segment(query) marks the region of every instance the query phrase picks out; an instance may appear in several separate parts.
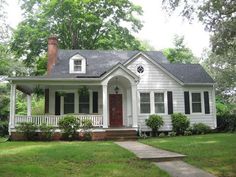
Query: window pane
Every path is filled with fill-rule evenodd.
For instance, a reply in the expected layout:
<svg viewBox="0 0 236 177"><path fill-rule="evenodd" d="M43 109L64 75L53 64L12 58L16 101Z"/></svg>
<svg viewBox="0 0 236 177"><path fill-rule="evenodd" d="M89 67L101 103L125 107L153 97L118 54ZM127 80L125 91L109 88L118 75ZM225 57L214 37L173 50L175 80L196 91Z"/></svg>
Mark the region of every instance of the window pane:
<svg viewBox="0 0 236 177"><path fill-rule="evenodd" d="M150 93L140 93L140 101L143 102L150 102Z"/></svg>
<svg viewBox="0 0 236 177"><path fill-rule="evenodd" d="M199 93L192 93L192 102L201 102L201 94Z"/></svg>
<svg viewBox="0 0 236 177"><path fill-rule="evenodd" d="M164 109L165 111L164 104L164 103L156 103L155 106L155 113L164 113L165 112Z"/></svg>
<svg viewBox="0 0 236 177"><path fill-rule="evenodd" d="M192 112L195 113L201 112L201 103L192 103Z"/></svg>
<svg viewBox="0 0 236 177"><path fill-rule="evenodd" d="M81 60L74 60L74 65L81 65Z"/></svg>
<svg viewBox="0 0 236 177"><path fill-rule="evenodd" d="M93 113L98 113L98 92L93 92Z"/></svg>
<svg viewBox="0 0 236 177"><path fill-rule="evenodd" d="M140 108L140 112L143 113L150 113L150 104L141 103Z"/></svg>
<svg viewBox="0 0 236 177"><path fill-rule="evenodd" d="M79 98L79 113L84 113L88 114L89 112L89 95L80 95Z"/></svg>
<svg viewBox="0 0 236 177"><path fill-rule="evenodd" d="M64 97L64 114L73 113L74 113L74 93L66 93Z"/></svg>
<svg viewBox="0 0 236 177"><path fill-rule="evenodd" d="M74 71L81 71L81 68L83 67L75 65L74 66Z"/></svg>
<svg viewBox="0 0 236 177"><path fill-rule="evenodd" d="M155 93L155 102L164 102L164 93Z"/></svg>

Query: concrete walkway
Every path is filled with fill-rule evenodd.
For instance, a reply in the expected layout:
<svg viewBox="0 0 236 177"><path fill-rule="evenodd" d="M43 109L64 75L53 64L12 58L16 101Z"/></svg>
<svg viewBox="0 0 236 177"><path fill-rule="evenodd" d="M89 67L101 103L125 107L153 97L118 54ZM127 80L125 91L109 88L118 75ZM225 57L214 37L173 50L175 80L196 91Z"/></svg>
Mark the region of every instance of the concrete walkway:
<svg viewBox="0 0 236 177"><path fill-rule="evenodd" d="M180 160L185 157L185 155L163 150L156 148L134 141L124 141L122 142L115 142L115 143L124 148L132 152L138 157L143 160L149 160L154 161L154 164L158 166L161 169L165 171L171 175L173 177L215 177L215 176L195 167L184 162Z"/></svg>

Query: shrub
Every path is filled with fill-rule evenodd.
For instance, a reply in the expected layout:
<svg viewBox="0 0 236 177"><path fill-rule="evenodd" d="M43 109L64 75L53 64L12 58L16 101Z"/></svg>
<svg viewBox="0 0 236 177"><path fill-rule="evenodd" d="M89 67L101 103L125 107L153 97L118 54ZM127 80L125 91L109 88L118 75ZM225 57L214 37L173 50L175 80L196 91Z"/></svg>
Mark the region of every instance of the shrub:
<svg viewBox="0 0 236 177"><path fill-rule="evenodd" d="M168 132L168 136L172 137L176 136L176 132L171 131L173 132Z"/></svg>
<svg viewBox="0 0 236 177"><path fill-rule="evenodd" d="M155 136L156 136L158 131L160 127L164 125L164 122L162 117L157 115L150 115L148 119L145 120L147 126L149 126L152 130L152 135Z"/></svg>
<svg viewBox="0 0 236 177"><path fill-rule="evenodd" d="M84 121L83 119L81 123L82 125L81 126L83 134L83 140L91 140L92 139L92 135L90 129L93 127L91 119L84 119Z"/></svg>
<svg viewBox="0 0 236 177"><path fill-rule="evenodd" d="M202 123L195 123L197 124L193 124L192 129L193 134L205 134L210 132L211 130L211 128L209 126Z"/></svg>
<svg viewBox="0 0 236 177"><path fill-rule="evenodd" d="M59 127L62 131L63 129L63 138L67 140L72 140L76 138L76 131L79 127L79 120L77 120L77 118L71 115L68 115L66 116L59 121Z"/></svg>
<svg viewBox="0 0 236 177"><path fill-rule="evenodd" d="M19 123L16 127L16 129L18 132L22 132L27 140L35 140L36 136L36 131L38 127L34 124L36 123L30 122L23 122Z"/></svg>
<svg viewBox="0 0 236 177"><path fill-rule="evenodd" d="M217 115L217 129L220 131L229 131L231 132L236 131L236 114L226 114L222 115Z"/></svg>
<svg viewBox="0 0 236 177"><path fill-rule="evenodd" d="M189 127L190 123L189 119L186 117L188 116L186 116L181 113L175 113L171 115L172 124L173 128L173 132L174 131L178 134L176 135L181 135L179 134L183 135L187 128Z"/></svg>
<svg viewBox="0 0 236 177"><path fill-rule="evenodd" d="M185 132L184 130L184 136L188 136L192 135L192 131L190 131L186 130Z"/></svg>
<svg viewBox="0 0 236 177"><path fill-rule="evenodd" d="M54 128L52 126L48 126L46 123L42 123L39 127L40 131L41 129L42 139L45 140L51 140L52 138L52 136L54 132Z"/></svg>
<svg viewBox="0 0 236 177"><path fill-rule="evenodd" d="M1 137L8 135L8 121L0 121L0 137L3 136Z"/></svg>
<svg viewBox="0 0 236 177"><path fill-rule="evenodd" d="M165 137L165 132L164 134L163 132L159 134L160 139L161 138Z"/></svg>

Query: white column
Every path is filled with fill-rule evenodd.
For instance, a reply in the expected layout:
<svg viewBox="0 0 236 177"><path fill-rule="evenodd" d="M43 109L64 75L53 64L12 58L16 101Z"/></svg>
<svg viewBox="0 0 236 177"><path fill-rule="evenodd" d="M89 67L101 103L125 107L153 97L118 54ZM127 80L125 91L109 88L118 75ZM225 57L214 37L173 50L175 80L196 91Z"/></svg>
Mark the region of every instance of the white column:
<svg viewBox="0 0 236 177"><path fill-rule="evenodd" d="M16 86L15 84L11 84L10 100L10 113L9 124L9 128L14 128L15 124L14 126L15 112L16 94Z"/></svg>
<svg viewBox="0 0 236 177"><path fill-rule="evenodd" d="M31 116L31 95L28 95L27 93L27 116Z"/></svg>
<svg viewBox="0 0 236 177"><path fill-rule="evenodd" d="M133 123L132 127L136 127L134 128L138 127L138 123L137 108L137 85L132 85L132 115Z"/></svg>
<svg viewBox="0 0 236 177"><path fill-rule="evenodd" d="M92 114L93 114L93 91L91 90L89 90L89 113Z"/></svg>
<svg viewBox="0 0 236 177"><path fill-rule="evenodd" d="M107 85L103 85L102 88L103 86L103 128L108 128L108 107L107 100L108 98L107 93L108 95L107 89Z"/></svg>

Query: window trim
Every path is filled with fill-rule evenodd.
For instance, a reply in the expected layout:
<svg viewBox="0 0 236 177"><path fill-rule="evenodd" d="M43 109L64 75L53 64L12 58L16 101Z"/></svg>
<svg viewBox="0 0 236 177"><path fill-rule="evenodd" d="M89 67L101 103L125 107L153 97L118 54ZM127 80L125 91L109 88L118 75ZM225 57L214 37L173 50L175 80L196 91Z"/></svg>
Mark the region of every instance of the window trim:
<svg viewBox="0 0 236 177"><path fill-rule="evenodd" d="M54 92L58 91L57 92L63 91L61 92L69 93L73 93L74 95L74 113L70 113L73 114L77 114L78 110L77 109L77 104L78 104L76 100L77 98L77 92L74 90L57 90ZM60 101L60 115L67 115L65 114L64 113L64 96L61 96Z"/></svg>
<svg viewBox="0 0 236 177"><path fill-rule="evenodd" d="M160 115L165 115L166 113L166 104L167 102L166 95L167 97L166 92L161 91L163 92L158 91L160 92L154 91L154 113ZM156 103L163 103L164 105L164 112L162 113L157 113L155 109ZM155 102L155 93L163 93L164 98L164 102Z"/></svg>
<svg viewBox="0 0 236 177"><path fill-rule="evenodd" d="M139 114L142 115L147 115L151 114L152 110L151 109L152 105L151 107L152 103L151 98L151 93L147 91L140 91L138 95L139 97ZM150 112L148 113L141 113L141 95L140 97L141 93L149 93L150 103L149 101L150 105Z"/></svg>
<svg viewBox="0 0 236 177"><path fill-rule="evenodd" d="M203 103L204 105L203 101L204 99L203 95L203 91L198 91L200 90L196 91L195 90L193 91L189 91L190 95L189 94L190 100L190 114L197 115L198 115L202 114L200 115L204 114L205 110ZM192 93L200 93L201 103L201 112L193 112L192 101Z"/></svg>
<svg viewBox="0 0 236 177"><path fill-rule="evenodd" d="M72 73L86 73L86 59L78 54L76 55L74 55L74 56L70 58L69 63L69 72ZM76 60L80 60L81 62L81 71L75 71L74 69L74 65L75 67L74 62Z"/></svg>

